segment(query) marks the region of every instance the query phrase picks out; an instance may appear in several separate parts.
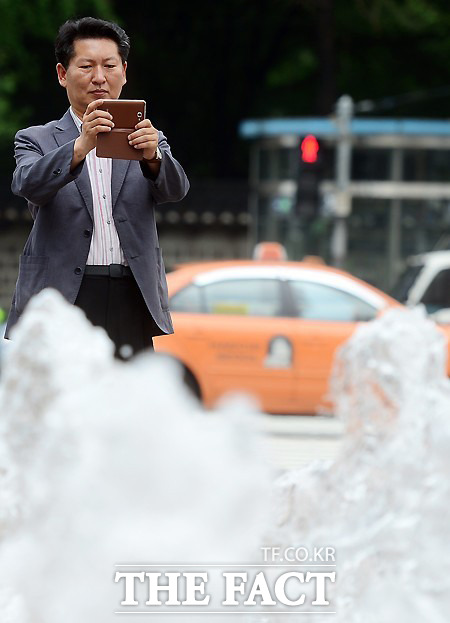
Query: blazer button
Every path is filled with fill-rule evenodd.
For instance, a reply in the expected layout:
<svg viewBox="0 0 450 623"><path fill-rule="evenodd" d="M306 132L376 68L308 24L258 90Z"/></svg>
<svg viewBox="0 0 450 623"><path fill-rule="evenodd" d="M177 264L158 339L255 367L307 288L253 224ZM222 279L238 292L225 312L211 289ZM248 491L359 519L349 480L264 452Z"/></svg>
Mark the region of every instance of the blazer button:
<svg viewBox="0 0 450 623"><path fill-rule="evenodd" d="M84 236L87 238L89 238L91 234L91 231L87 229L85 230L84 231Z"/></svg>
<svg viewBox="0 0 450 623"><path fill-rule="evenodd" d="M76 267L74 271L75 274L80 275L82 272L82 268L80 267Z"/></svg>
<svg viewBox="0 0 450 623"><path fill-rule="evenodd" d="M53 171L53 175L56 175L54 176L61 174L62 170L63 169L59 168Z"/></svg>

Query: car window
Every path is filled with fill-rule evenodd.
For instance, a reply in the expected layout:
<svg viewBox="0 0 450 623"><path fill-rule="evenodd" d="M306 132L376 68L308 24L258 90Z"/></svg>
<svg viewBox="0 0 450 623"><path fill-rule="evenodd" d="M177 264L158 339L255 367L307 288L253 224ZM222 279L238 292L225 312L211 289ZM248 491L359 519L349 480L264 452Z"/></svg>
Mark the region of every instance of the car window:
<svg viewBox="0 0 450 623"><path fill-rule="evenodd" d="M289 282L293 295L299 317L307 319L348 322L368 320L374 319L377 313L376 308L358 297L333 287L322 284L308 282L306 281L294 280Z"/></svg>
<svg viewBox="0 0 450 623"><path fill-rule="evenodd" d="M450 308L450 269L446 269L439 272L434 278L428 287L423 296L421 301L425 306L429 314L444 308Z"/></svg>
<svg viewBox="0 0 450 623"><path fill-rule="evenodd" d="M276 316L281 314L281 305L280 282L275 279L258 279L239 279L229 280L208 284L203 287L203 299L206 313L258 316Z"/></svg>
<svg viewBox="0 0 450 623"><path fill-rule="evenodd" d="M403 303L407 301L409 294L410 289L416 281L419 274L423 268L423 264L419 264L421 265L408 266L400 276L391 292L391 294L394 298Z"/></svg>
<svg viewBox="0 0 450 623"><path fill-rule="evenodd" d="M170 300L170 310L176 312L182 312L199 313L202 311L201 306L201 297L200 288L194 284L190 284L173 295Z"/></svg>

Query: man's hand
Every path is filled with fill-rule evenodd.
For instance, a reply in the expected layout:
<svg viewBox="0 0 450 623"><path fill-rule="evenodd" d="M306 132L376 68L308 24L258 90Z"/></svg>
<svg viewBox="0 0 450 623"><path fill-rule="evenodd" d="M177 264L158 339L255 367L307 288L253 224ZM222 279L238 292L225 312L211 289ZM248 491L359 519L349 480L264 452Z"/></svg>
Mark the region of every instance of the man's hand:
<svg viewBox="0 0 450 623"><path fill-rule="evenodd" d="M90 103L87 107L82 120L82 130L80 136L75 140L74 147L74 153L71 165L71 171L83 160L90 151L96 147L97 135L101 132L109 132L114 126L111 113L97 109L104 101L99 99Z"/></svg>
<svg viewBox="0 0 450 623"><path fill-rule="evenodd" d="M135 126L135 131L128 136L129 144L135 148L143 150L143 156L145 160L152 160L155 156L158 143L158 130L153 127L149 119L144 119Z"/></svg>

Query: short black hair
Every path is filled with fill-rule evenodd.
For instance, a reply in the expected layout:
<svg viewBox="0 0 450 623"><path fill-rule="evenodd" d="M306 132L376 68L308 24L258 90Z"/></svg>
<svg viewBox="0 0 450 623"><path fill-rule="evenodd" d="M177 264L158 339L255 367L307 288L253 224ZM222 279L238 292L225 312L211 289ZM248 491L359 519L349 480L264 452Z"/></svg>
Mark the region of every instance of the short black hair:
<svg viewBox="0 0 450 623"><path fill-rule="evenodd" d="M74 54L74 42L79 39L98 38L104 38L113 40L117 45L120 56L123 64L127 60L130 48L130 39L124 30L115 23L100 19L89 17L86 17L75 20L68 20L60 27L55 42L55 54L57 62L62 64L66 70Z"/></svg>

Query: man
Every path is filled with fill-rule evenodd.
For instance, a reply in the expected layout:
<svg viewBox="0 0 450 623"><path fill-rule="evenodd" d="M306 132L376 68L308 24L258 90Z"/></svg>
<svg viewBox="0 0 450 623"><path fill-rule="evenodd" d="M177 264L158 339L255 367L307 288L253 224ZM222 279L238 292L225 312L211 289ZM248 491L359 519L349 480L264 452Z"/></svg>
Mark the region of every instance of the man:
<svg viewBox="0 0 450 623"><path fill-rule="evenodd" d="M189 183L181 166L173 157L165 136L144 118L127 138L134 149L142 151L143 160L112 160L95 156L97 134L111 131L113 124L111 114L97 109L104 99L118 99L126 79L127 59L130 46L129 38L119 25L88 17L76 21L70 20L61 26L55 44L58 80L67 93L71 107L60 120L18 131L15 141L16 168L13 176L12 191L26 199L35 222L20 259L19 274L7 324L6 338L30 298L45 287L53 287L60 291L68 301L82 308L93 324L104 327L115 344L117 356L125 358L131 354L152 346L152 336L173 333L169 310L164 266L158 242L154 211L155 204L182 200L188 191Z"/></svg>

